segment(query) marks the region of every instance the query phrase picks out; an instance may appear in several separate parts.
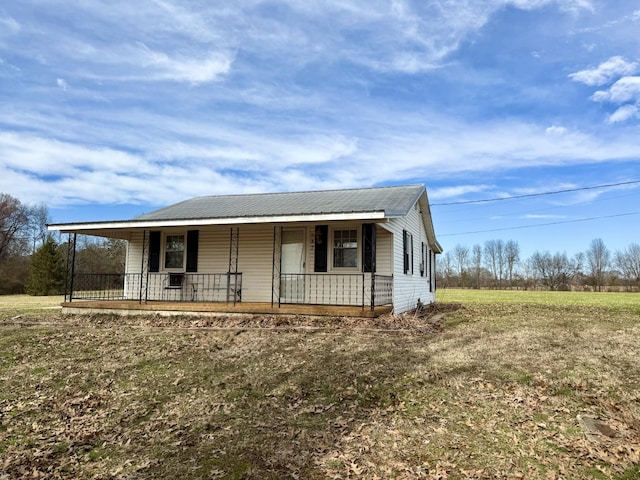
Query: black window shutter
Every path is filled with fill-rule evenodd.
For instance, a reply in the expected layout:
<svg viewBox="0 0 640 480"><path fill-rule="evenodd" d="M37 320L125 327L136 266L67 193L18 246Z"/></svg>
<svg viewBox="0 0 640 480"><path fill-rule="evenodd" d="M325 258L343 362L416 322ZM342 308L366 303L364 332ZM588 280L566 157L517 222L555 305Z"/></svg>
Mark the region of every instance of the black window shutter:
<svg viewBox="0 0 640 480"><path fill-rule="evenodd" d="M161 231L151 231L149 234L149 248L148 267L150 272L159 272L160 266L160 258L161 236Z"/></svg>
<svg viewBox="0 0 640 480"><path fill-rule="evenodd" d="M423 278L425 275L425 271L426 253L425 244L423 241L421 244L421 259L420 270L420 274Z"/></svg>
<svg viewBox="0 0 640 480"><path fill-rule="evenodd" d="M406 230L403 230L403 263L404 271L405 275L408 272L409 268L408 244L408 234Z"/></svg>
<svg viewBox="0 0 640 480"><path fill-rule="evenodd" d="M429 249L428 252L428 260L429 258L428 267L429 287L429 291L432 292L434 291L434 276L433 272L434 272L433 268L434 268L433 262L435 261L435 257Z"/></svg>
<svg viewBox="0 0 640 480"><path fill-rule="evenodd" d="M374 273L376 270L376 228L375 224L362 224L363 250L363 271L369 273Z"/></svg>
<svg viewBox="0 0 640 480"><path fill-rule="evenodd" d="M327 272L328 256L328 225L317 225L315 229L314 272Z"/></svg>
<svg viewBox="0 0 640 480"><path fill-rule="evenodd" d="M410 240L410 273L413 274L414 270L414 250L413 235L411 235Z"/></svg>
<svg viewBox="0 0 640 480"><path fill-rule="evenodd" d="M187 239L186 246L187 250L186 269L187 272L197 272L198 268L198 256L199 234L199 230L189 230L187 233Z"/></svg>

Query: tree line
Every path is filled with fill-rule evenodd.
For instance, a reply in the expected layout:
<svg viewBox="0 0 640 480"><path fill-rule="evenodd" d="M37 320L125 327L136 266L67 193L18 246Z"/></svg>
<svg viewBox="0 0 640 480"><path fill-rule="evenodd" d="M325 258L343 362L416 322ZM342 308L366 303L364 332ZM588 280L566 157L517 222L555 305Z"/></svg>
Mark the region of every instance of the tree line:
<svg viewBox="0 0 640 480"><path fill-rule="evenodd" d="M0 294L16 294L47 295L64 293L67 265L72 252L68 240L48 231L47 226L50 222L48 207L44 204L32 205L26 204L8 194L0 193ZM125 241L110 239L97 239L86 236L79 236L76 243L75 270L79 273L123 273L126 251Z"/></svg>
<svg viewBox="0 0 640 480"><path fill-rule="evenodd" d="M640 244L632 243L624 249L611 251L601 238L595 238L591 242L587 250L569 257L566 253L545 251L535 251L528 258L522 259L517 241L489 240L483 245L477 244L470 247L458 244L440 256L437 266L438 287L543 289L554 290L566 290L587 289L596 291L613 290L640 291Z"/></svg>

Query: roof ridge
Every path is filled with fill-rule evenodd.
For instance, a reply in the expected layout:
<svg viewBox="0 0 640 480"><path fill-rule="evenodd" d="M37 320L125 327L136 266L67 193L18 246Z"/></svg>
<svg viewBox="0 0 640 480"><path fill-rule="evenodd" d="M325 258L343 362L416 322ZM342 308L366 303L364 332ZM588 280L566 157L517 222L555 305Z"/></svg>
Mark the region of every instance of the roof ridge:
<svg viewBox="0 0 640 480"><path fill-rule="evenodd" d="M338 189L303 190L297 191L264 192L229 194L205 195L199 196L184 200L173 205L179 204L183 202L191 201L196 199L213 198L221 198L244 197L255 196L280 195L284 196L289 195L309 194L318 193L349 192L369 190L379 190L397 188L404 188L417 187L424 188L423 184L415 183L417 184L387 185L381 186L361 187Z"/></svg>

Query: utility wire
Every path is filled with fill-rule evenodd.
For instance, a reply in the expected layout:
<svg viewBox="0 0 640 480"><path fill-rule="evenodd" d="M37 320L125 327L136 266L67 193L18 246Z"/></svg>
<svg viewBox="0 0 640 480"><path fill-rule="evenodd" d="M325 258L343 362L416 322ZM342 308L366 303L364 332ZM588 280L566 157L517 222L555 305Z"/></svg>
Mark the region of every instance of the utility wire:
<svg viewBox="0 0 640 480"><path fill-rule="evenodd" d="M503 231L520 229L533 228L544 226L572 223L619 217L636 215L640 215L640 212L630 212L626 213L594 217L561 221L518 226L474 231L452 233L442 234L438 234L438 237L452 236L472 234L481 233L485 233Z"/></svg>
<svg viewBox="0 0 640 480"><path fill-rule="evenodd" d="M431 203L430 206L443 206L491 202L524 198L557 194L564 193L587 190L634 184L640 183L640 180L634 180L623 182L615 183L569 189L536 193L532 194L526 194L513 196L474 200L461 201L441 203Z"/></svg>

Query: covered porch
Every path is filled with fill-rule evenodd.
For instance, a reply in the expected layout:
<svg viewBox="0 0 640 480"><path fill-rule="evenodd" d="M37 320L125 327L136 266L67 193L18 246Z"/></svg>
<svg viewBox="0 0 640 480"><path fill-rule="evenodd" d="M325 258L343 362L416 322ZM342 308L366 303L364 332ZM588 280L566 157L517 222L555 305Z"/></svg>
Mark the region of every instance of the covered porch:
<svg viewBox="0 0 640 480"><path fill-rule="evenodd" d="M148 273L106 274L71 274L70 286L63 305L67 311L74 309L92 309L142 311L154 311L250 313L273 313L346 316L376 316L392 311L393 277L368 273L348 274L274 274L272 293L271 302L243 301L242 291L243 277L242 272L211 273Z"/></svg>
<svg viewBox="0 0 640 480"><path fill-rule="evenodd" d="M244 227L243 244L238 226L224 228L213 226L189 231L133 229L128 235L126 273L84 273L75 271L76 232L70 235L66 296L64 306L67 311L78 309L104 309L132 311L157 311L241 313L270 313L349 316L377 315L391 311L393 302L393 274L383 275L376 273L375 225L369 224L348 223L353 235L353 264L358 268L345 268L343 272L327 271L327 236L329 228L306 224L291 227L250 225ZM181 240L179 259L181 268L168 268L170 240ZM108 236L114 232L92 232ZM391 243L387 242L388 257ZM364 243L358 247L361 237Z"/></svg>

